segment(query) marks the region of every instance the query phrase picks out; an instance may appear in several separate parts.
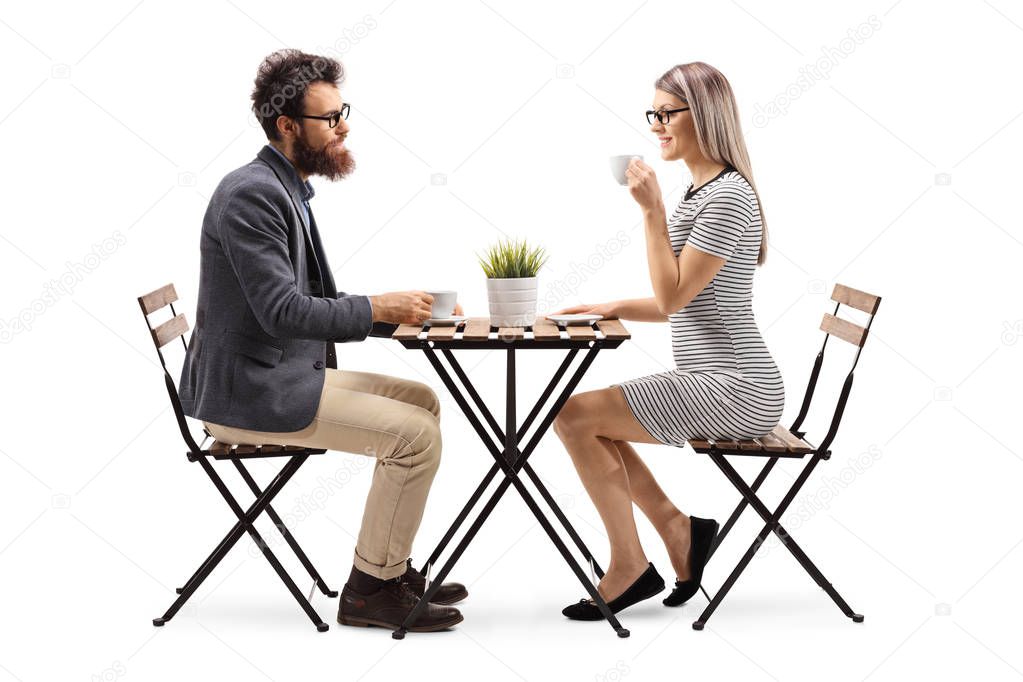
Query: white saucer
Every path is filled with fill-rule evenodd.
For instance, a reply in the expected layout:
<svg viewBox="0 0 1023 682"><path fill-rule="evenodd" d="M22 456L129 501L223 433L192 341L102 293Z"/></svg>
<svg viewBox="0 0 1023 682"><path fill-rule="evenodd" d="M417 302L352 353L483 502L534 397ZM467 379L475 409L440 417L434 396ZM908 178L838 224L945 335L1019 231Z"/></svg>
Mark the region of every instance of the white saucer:
<svg viewBox="0 0 1023 682"><path fill-rule="evenodd" d="M448 318L432 318L425 321L426 326L456 326L461 323L466 321L470 318L467 316L453 316Z"/></svg>
<svg viewBox="0 0 1023 682"><path fill-rule="evenodd" d="M558 315L548 315L546 318L559 325L568 326L588 326L597 321L602 320L604 316L592 314L562 314Z"/></svg>

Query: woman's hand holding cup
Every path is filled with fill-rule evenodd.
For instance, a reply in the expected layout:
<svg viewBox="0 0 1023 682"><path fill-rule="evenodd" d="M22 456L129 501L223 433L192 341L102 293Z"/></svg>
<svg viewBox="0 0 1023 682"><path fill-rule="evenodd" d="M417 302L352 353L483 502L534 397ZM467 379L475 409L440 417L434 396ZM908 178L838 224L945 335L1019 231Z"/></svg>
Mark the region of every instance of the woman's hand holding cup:
<svg viewBox="0 0 1023 682"><path fill-rule="evenodd" d="M631 195L644 210L654 210L663 204L661 190L654 170L641 159L633 158L629 163L625 173Z"/></svg>

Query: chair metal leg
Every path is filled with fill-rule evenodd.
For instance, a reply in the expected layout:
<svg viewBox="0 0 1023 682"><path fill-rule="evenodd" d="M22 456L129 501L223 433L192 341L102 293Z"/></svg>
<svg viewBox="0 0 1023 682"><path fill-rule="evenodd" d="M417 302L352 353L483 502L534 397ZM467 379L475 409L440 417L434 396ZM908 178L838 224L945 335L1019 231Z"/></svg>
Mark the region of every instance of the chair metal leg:
<svg viewBox="0 0 1023 682"><path fill-rule="evenodd" d="M244 531L244 524L239 520L211 554L179 592L179 596L167 611L162 618L154 619L154 625L161 626L173 617L240 538ZM296 467L292 458L282 469L260 497L252 503L245 514L259 513L262 509L292 476ZM211 474L211 479L221 494L231 498L230 493L205 459L200 459L207 474Z"/></svg>
<svg viewBox="0 0 1023 682"><path fill-rule="evenodd" d="M338 597L338 592L330 589L282 520L271 505L267 505L266 512L285 540L292 549L322 594L330 598ZM232 462L252 492L258 497L262 492L250 473L238 459L234 459Z"/></svg>
<svg viewBox="0 0 1023 682"><path fill-rule="evenodd" d="M175 588L175 592L179 595L183 594L189 587L193 583L198 579L201 584L200 576L204 579L207 574L206 567L212 562L219 562L225 546L232 546L242 534L243 528L240 522L236 523L209 555L200 565L186 582L181 587Z"/></svg>
<svg viewBox="0 0 1023 682"><path fill-rule="evenodd" d="M702 630L705 624L724 598L765 540L768 534L773 532L820 587L824 589L844 614L855 622L863 622L863 615L854 612L784 528L780 523L780 519L806 481L821 457L819 453L815 453L797 478L793 485L773 513L766 506L759 498L754 491L722 455L710 455L713 461L766 523L752 544L693 626L697 630Z"/></svg>
<svg viewBox="0 0 1023 682"><path fill-rule="evenodd" d="M748 504L746 498L741 498L736 507L726 522L718 532L712 543L708 555L707 562L712 557L745 509ZM758 490L779 459L776 457L772 457L766 462L751 487L754 492ZM700 589L709 602L712 600L701 583Z"/></svg>
<svg viewBox="0 0 1023 682"><path fill-rule="evenodd" d="M330 628L323 622L264 541L252 523L265 509L305 461L309 455L298 455L288 461L270 484L248 509L243 511L222 480L206 458L198 459L201 465L238 519L236 525L190 581L186 584L181 593L163 616L152 621L155 626L162 626L176 614L240 538L243 532L248 532L278 575L320 632Z"/></svg>
<svg viewBox="0 0 1023 682"><path fill-rule="evenodd" d="M339 594L328 587L313 565L271 505L267 505L266 512L285 539L295 552L300 561L310 574L319 590L329 598L336 598ZM177 594L182 594L190 584L200 576L208 563L218 556L222 548L230 539L235 532L239 531L239 538L243 528L240 521L234 526L186 582L183 586L175 589ZM234 459L233 463L252 492L258 497L263 493L240 460Z"/></svg>
<svg viewBox="0 0 1023 682"><path fill-rule="evenodd" d="M710 550L708 557L708 561L723 541L745 509L748 503L745 497L742 497L736 507L726 522L719 531L712 544ZM778 457L771 457L765 464L759 473L751 487L754 492L758 490L779 459Z"/></svg>
<svg viewBox="0 0 1023 682"><path fill-rule="evenodd" d="M821 458L820 454L815 454L797 478L792 487L773 514L745 483L732 466L721 457L721 464L743 495L748 497L750 503L767 524L765 528L773 532L821 588L825 590L844 614L857 622L862 622L863 616L854 612L817 567L780 523L780 519Z"/></svg>

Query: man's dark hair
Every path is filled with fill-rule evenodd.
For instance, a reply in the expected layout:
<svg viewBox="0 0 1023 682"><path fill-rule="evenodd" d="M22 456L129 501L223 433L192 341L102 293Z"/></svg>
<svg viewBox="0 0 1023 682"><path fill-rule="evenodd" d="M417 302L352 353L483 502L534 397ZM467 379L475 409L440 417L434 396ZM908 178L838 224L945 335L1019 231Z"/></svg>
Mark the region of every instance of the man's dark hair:
<svg viewBox="0 0 1023 682"><path fill-rule="evenodd" d="M344 69L340 62L328 57L309 54L296 49L281 49L267 56L259 66L251 99L254 114L270 141L281 138L276 126L278 118L283 115L293 117L304 114L304 96L309 86L317 81L338 85L344 80Z"/></svg>

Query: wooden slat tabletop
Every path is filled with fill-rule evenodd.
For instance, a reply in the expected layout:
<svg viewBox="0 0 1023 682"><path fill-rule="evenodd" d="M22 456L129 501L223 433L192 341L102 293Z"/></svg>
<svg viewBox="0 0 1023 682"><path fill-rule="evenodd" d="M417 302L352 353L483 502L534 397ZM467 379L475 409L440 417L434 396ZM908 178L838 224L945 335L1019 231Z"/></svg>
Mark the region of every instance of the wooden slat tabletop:
<svg viewBox="0 0 1023 682"><path fill-rule="evenodd" d="M472 318L465 324L464 331L462 338L465 340L486 340L489 334L490 326L489 318Z"/></svg>
<svg viewBox="0 0 1023 682"><path fill-rule="evenodd" d="M421 325L401 324L392 335L392 339L403 340L416 339L423 328Z"/></svg>
<svg viewBox="0 0 1023 682"><path fill-rule="evenodd" d="M539 342L563 340L584 341L604 339L615 341L628 340L631 336L620 320L615 319L601 320L590 326L570 326L560 327L546 318L538 316L530 332L524 327L511 327L493 328L488 317L474 317L456 326L435 326L404 324L398 326L392 335L393 339L401 341L432 340L455 341L478 341L495 340L491 337L492 329L496 331L495 339L506 341L535 341Z"/></svg>
<svg viewBox="0 0 1023 682"><path fill-rule="evenodd" d="M547 319L538 317L535 322L533 328L534 338L538 340L557 340L561 338L561 333L558 327L554 323Z"/></svg>
<svg viewBox="0 0 1023 682"><path fill-rule="evenodd" d="M431 325L428 329L427 338L431 340L442 339L450 339L454 338L456 333L461 325L441 326Z"/></svg>
<svg viewBox="0 0 1023 682"><path fill-rule="evenodd" d="M570 326L566 326L565 330L568 334L569 338L574 339L595 339L596 335L594 330L591 326L574 325Z"/></svg>
<svg viewBox="0 0 1023 682"><path fill-rule="evenodd" d="M604 332L606 338L613 339L630 339L631 335L626 329L620 320L616 319L605 319L597 322L597 327Z"/></svg>

